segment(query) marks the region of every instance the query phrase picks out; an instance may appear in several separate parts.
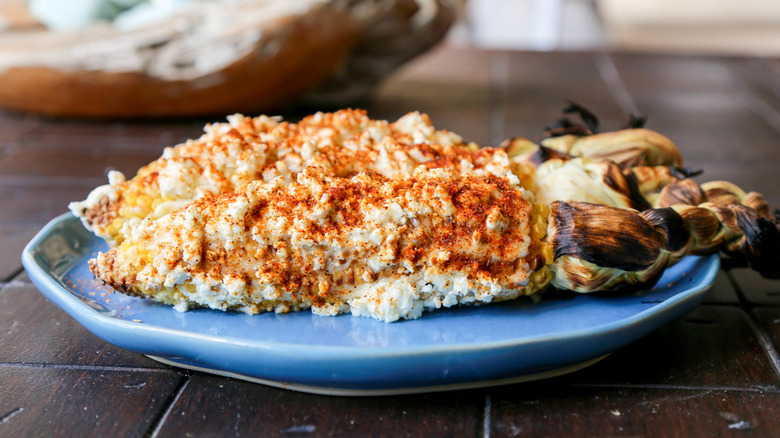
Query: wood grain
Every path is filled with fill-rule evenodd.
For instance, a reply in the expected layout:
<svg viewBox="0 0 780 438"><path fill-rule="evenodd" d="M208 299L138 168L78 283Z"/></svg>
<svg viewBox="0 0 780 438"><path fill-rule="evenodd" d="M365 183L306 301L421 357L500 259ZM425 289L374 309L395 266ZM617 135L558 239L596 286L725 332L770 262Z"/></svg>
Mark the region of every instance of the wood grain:
<svg viewBox="0 0 780 438"><path fill-rule="evenodd" d="M71 149L82 152L97 149L108 151L135 151L160 154L163 147L171 146L202 135L204 124L225 121L225 116L200 119L167 121L152 120L140 121L125 120L105 121L86 121L75 119L46 119L44 123L24 138L24 148L38 150L42 152L58 148Z"/></svg>
<svg viewBox="0 0 780 438"><path fill-rule="evenodd" d="M187 383L168 412L156 437L199 436L215 436L229 431L230 436L258 436L271 437L294 436L360 436L383 437L413 436L420 437L456 437L479 436L483 429L483 396L478 392L468 391L452 393L388 397L349 398L314 395L278 389L241 381L196 373Z"/></svg>
<svg viewBox="0 0 780 438"><path fill-rule="evenodd" d="M710 304L730 304L735 305L739 303L739 298L732 283L725 272L721 270L717 273L714 281L712 287L705 298L704 302Z"/></svg>
<svg viewBox="0 0 780 438"><path fill-rule="evenodd" d="M492 52L463 49L453 49L434 52L415 61L401 70L393 79L386 82L378 91L374 99L366 104L370 117L392 120L396 119L411 111L419 111L429 115L437 128L454 131L467 140L483 146L491 145L491 120L494 116L494 110L497 90L493 89L493 64L496 54Z"/></svg>
<svg viewBox="0 0 780 438"><path fill-rule="evenodd" d="M767 340L771 343L772 349L770 352L771 359L775 361L775 365L780 370L780 307L774 306L769 307L759 307L754 309L752 313L756 318L763 333L766 333Z"/></svg>
<svg viewBox="0 0 780 438"><path fill-rule="evenodd" d="M0 111L0 124L4 127L0 132L0 156L6 148L13 148L17 146L19 141L27 134L34 130L38 124L38 118L36 117L4 111Z"/></svg>
<svg viewBox="0 0 780 438"><path fill-rule="evenodd" d="M3 366L0 375L0 436L9 437L64 437L87 436L120 437L140 437L149 429L168 401L169 395L178 385L182 377L174 372L130 373L124 371L71 369L19 366Z"/></svg>
<svg viewBox="0 0 780 438"><path fill-rule="evenodd" d="M544 436L586 437L595 436L646 436L683 437L700 436L737 437L742 436L773 437L780 426L780 394L772 390L750 391L731 391L707 388L677 389L634 387L607 387L559 386L536 384L519 388L507 387L492 395L491 437Z"/></svg>
<svg viewBox="0 0 780 438"><path fill-rule="evenodd" d="M776 385L780 382L753 331L745 311L733 306L703 305L682 319L670 323L640 340L615 352L601 362L570 377L574 381L595 384L671 385L705 387L749 388Z"/></svg>
<svg viewBox="0 0 780 438"><path fill-rule="evenodd" d="M747 302L757 305L767 305L780 306L780 281L764 278L751 270L742 268L744 269L735 269L729 272L736 284L739 292Z"/></svg>
<svg viewBox="0 0 780 438"><path fill-rule="evenodd" d="M93 187L85 184L66 186L55 185L60 181L56 179L47 180L39 180L34 184L28 179L4 184L0 175L0 197L8 208L0 209L0 224L12 223L18 225L27 224L39 228L50 220L68 211L68 203L75 200L84 200Z"/></svg>
<svg viewBox="0 0 780 438"><path fill-rule="evenodd" d="M7 176L23 175L28 176L66 177L83 178L87 177L104 178L108 171L113 169L121 171L131 177L142 166L159 157L161 150L147 153L128 152L123 150L110 152L97 146L89 151L70 148L59 147L46 152L47 160L41 160L41 155L39 151L32 149L24 149L6 157L0 164L0 174Z"/></svg>
<svg viewBox="0 0 780 438"><path fill-rule="evenodd" d="M20 270L22 266L20 259L20 255L23 249L30 240L37 232L40 227L36 224L5 223L0 226L0 257L0 282L4 282L11 281L14 274Z"/></svg>
<svg viewBox="0 0 780 438"><path fill-rule="evenodd" d="M139 354L130 352L111 345L91 333L62 311L51 303L32 285L10 285L0 290L0 369L5 364L48 364L97 367L126 367L128 372L149 368L169 370L170 368Z"/></svg>
<svg viewBox="0 0 780 438"><path fill-rule="evenodd" d="M599 68L600 57L589 54L565 53L555 54L525 53L508 55L506 78L507 83L500 103L503 107L503 130L498 134L502 138L519 136L533 139L538 138L551 123L564 116L562 110L572 101L584 106L596 114L605 129L617 129L623 125L627 119L627 113L614 98ZM575 114L571 119L579 122Z"/></svg>

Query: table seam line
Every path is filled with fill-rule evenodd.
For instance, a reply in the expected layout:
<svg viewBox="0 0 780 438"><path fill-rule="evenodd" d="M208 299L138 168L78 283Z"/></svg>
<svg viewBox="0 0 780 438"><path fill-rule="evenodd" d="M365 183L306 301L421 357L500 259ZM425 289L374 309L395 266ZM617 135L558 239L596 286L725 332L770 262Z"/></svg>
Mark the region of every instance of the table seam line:
<svg viewBox="0 0 780 438"><path fill-rule="evenodd" d="M191 381L191 377L187 374L183 381L178 385L165 402L160 415L155 418L150 425L149 432L143 435L145 437L154 438L159 436L161 430L167 420L168 416Z"/></svg>
<svg viewBox="0 0 780 438"><path fill-rule="evenodd" d="M606 86L613 100L623 112L627 116L641 116L642 112L638 105L626 86L621 74L610 53L605 51L598 56L594 56L592 61L596 68L601 79Z"/></svg>
<svg viewBox="0 0 780 438"><path fill-rule="evenodd" d="M15 278L24 272L24 267L20 264L17 268L8 275L1 279L0 280L0 289L4 289L7 287L15 286ZM18 282L25 285L29 285L31 283Z"/></svg>
<svg viewBox="0 0 780 438"><path fill-rule="evenodd" d="M643 389L678 390L700 391L704 390L715 391L762 393L768 392L780 394L780 386L776 385L755 385L743 387L708 385L684 385L662 384L643 384L621 383L571 383L570 386L576 387L599 388Z"/></svg>
<svg viewBox="0 0 780 438"><path fill-rule="evenodd" d="M762 348L771 366L778 381L780 381L780 357L768 334L760 325L756 319L752 311L746 311L748 323Z"/></svg>
<svg viewBox="0 0 780 438"><path fill-rule="evenodd" d="M771 91L775 97L780 98L780 76L773 72L770 66L767 66L766 59L760 58L754 58L745 64L750 72L750 76L756 78L757 82L763 85Z"/></svg>
<svg viewBox="0 0 780 438"><path fill-rule="evenodd" d="M492 403L491 396L489 393L485 395L485 399L483 411L483 432L482 434L483 438L490 438L491 425L492 407Z"/></svg>
<svg viewBox="0 0 780 438"><path fill-rule="evenodd" d="M750 84L760 84L766 86L766 82L745 71L745 67L737 67L726 65L722 63L720 65L727 74L728 80L734 87L734 93L737 97L741 98L746 110L752 113L767 124L776 132L780 132L780 111L751 89Z"/></svg>
<svg viewBox="0 0 780 438"><path fill-rule="evenodd" d="M98 371L103 372L107 371L122 372L157 373L176 373L177 370L165 368L141 367L112 366L96 365L62 364L39 362L0 362L0 368L4 367L29 368L35 368L56 369L86 371Z"/></svg>

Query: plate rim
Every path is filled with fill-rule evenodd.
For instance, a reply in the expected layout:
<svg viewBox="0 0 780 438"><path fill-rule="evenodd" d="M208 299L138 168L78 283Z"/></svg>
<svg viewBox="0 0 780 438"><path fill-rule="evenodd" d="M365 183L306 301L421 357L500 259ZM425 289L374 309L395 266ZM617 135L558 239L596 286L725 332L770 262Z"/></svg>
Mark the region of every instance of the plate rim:
<svg viewBox="0 0 780 438"><path fill-rule="evenodd" d="M308 356L324 359L337 357L343 361L368 357L375 359L405 357L420 357L460 352L472 354L476 352L526 346L567 339L589 338L595 336L604 336L628 326L639 324L656 314L677 307L690 300L696 300L710 288L721 263L717 253L704 257L704 271L699 280L685 290L628 317L608 323L556 334L542 334L525 337L467 344L462 343L439 346L424 345L412 346L357 348L353 346L306 345L267 340L256 340L227 335L212 335L124 320L105 315L82 301L56 279L54 273L46 270L35 258L35 253L45 239L70 222L81 222L72 213L67 212L51 220L31 239L22 252L22 264L41 293L96 335L113 343L102 334L94 332L95 327L134 332L139 335L153 336L158 343L162 339L166 340L165 345L171 345L166 336L189 338L215 346L228 344L291 354L306 352ZM336 317L357 317L347 314ZM144 354L161 355L150 351Z"/></svg>
<svg viewBox="0 0 780 438"><path fill-rule="evenodd" d="M469 381L419 386L409 386L374 388L365 388L339 387L293 383L288 381L272 380L255 377L240 373L183 363L170 358L151 355L145 355L151 359L166 365L233 378L277 388L312 394L321 395L347 397L362 397L393 396L439 392L469 390L522 383L563 376L581 370L597 363L609 356L610 353L604 355L555 368L547 369L509 377L475 381Z"/></svg>

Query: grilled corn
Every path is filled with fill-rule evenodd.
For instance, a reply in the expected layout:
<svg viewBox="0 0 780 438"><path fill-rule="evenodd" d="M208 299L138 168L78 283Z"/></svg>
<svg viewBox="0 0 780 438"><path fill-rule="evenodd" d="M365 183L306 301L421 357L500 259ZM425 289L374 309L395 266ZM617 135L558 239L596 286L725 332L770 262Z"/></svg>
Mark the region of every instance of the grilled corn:
<svg viewBox="0 0 780 438"><path fill-rule="evenodd" d="M688 254L707 254L721 249L744 258L765 275L778 275L778 226L763 198L727 183L694 184L679 167L683 160L671 140L642 128L576 138L548 139L540 144L515 138L496 148L481 149L451 132L436 130L425 115L413 112L393 123L369 119L362 110L345 110L330 114L318 113L292 125L276 118L232 116L228 123L208 126L202 138L167 149L160 159L141 169L132 181L115 172L84 201L71 204L71 209L92 230L115 247L90 261L95 276L119 290L186 309L197 306L253 312L308 309L327 316L348 311L386 321L418 317L425 310L465 303L487 303L537 293L548 285L581 292L645 287L658 279L664 269Z"/></svg>

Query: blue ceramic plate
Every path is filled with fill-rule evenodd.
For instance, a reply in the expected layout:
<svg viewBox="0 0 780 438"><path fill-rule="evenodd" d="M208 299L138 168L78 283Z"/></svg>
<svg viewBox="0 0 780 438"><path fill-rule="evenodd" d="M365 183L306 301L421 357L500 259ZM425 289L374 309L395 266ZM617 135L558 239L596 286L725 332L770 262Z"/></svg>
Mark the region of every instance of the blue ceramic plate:
<svg viewBox="0 0 780 438"><path fill-rule="evenodd" d="M26 270L41 292L93 333L115 345L150 356L165 363L305 391L331 394L364 395L416 392L493 385L552 376L576 370L682 316L700 304L719 267L719 257L688 257L665 273L655 288L629 295L613 296L578 295L568 299L547 297L538 302L527 299L475 307L452 308L425 314L420 319L389 324L366 318L350 316L324 317L305 312L278 315L271 313L253 316L209 310L195 310L182 313L164 305L119 294L93 280L86 261L106 246L69 213L52 220L27 246L22 257Z"/></svg>

